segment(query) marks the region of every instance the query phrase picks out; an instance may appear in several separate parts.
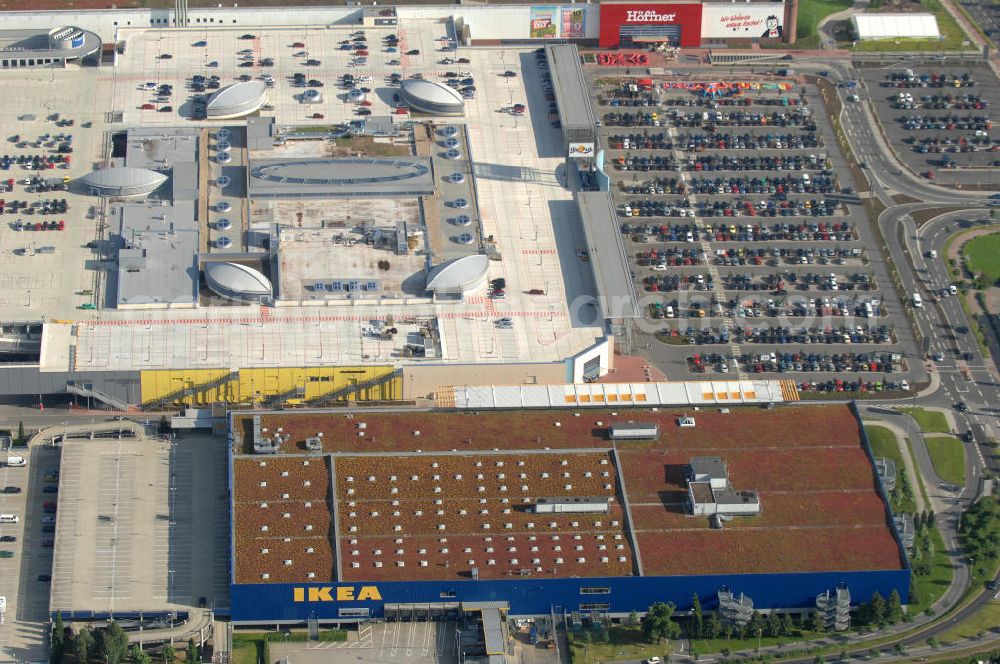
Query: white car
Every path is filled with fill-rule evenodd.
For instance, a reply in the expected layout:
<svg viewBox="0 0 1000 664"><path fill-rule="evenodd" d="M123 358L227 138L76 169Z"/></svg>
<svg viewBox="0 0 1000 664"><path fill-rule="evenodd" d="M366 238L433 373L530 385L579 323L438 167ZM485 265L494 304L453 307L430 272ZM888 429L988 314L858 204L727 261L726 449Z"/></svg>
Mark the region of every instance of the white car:
<svg viewBox="0 0 1000 664"><path fill-rule="evenodd" d="M660 664L661 660L658 656L654 656L644 660L644 664Z"/></svg>

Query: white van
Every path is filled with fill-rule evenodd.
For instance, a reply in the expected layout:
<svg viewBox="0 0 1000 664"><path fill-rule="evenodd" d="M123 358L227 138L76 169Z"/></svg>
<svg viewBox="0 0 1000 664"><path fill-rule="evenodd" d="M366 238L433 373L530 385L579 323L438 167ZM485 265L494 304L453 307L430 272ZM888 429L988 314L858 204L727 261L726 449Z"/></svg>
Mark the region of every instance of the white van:
<svg viewBox="0 0 1000 664"><path fill-rule="evenodd" d="M6 465L10 467L23 467L27 465L26 458L19 456L8 456L6 460Z"/></svg>
<svg viewBox="0 0 1000 664"><path fill-rule="evenodd" d="M912 303L915 308L922 308L922 299L920 295L915 292L912 296Z"/></svg>
<svg viewBox="0 0 1000 664"><path fill-rule="evenodd" d="M12 514L0 514L0 523L4 523L15 524L19 523L19 516Z"/></svg>

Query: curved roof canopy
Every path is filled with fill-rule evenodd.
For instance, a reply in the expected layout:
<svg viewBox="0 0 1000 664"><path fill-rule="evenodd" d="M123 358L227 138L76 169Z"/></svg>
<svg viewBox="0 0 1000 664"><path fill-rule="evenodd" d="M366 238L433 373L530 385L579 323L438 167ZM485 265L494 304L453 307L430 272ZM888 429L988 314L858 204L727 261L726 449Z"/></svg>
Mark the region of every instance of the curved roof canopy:
<svg viewBox="0 0 1000 664"><path fill-rule="evenodd" d="M489 261L488 256L481 254L474 254L450 260L432 268L428 275L426 288L433 291L450 293L463 292L476 287L486 277Z"/></svg>
<svg viewBox="0 0 1000 664"><path fill-rule="evenodd" d="M445 114L460 114L464 112L464 99L457 91L445 85L433 81L421 79L407 79L401 82L401 91L404 99L413 107L418 110L430 113Z"/></svg>
<svg viewBox="0 0 1000 664"><path fill-rule="evenodd" d="M230 85L215 92L209 97L206 107L206 113L208 117L219 118L226 118L237 117L251 113L259 109L266 99L266 86L263 81L253 80Z"/></svg>
<svg viewBox="0 0 1000 664"><path fill-rule="evenodd" d="M118 168L105 168L91 172L83 177L83 183L105 195L130 196L146 195L154 191L167 180L167 176L159 172L143 168L129 167L122 167Z"/></svg>
<svg viewBox="0 0 1000 664"><path fill-rule="evenodd" d="M270 296L272 292L271 282L259 271L244 265L228 262L210 262L205 265L204 269L207 285L216 293L226 298L256 300L263 296Z"/></svg>

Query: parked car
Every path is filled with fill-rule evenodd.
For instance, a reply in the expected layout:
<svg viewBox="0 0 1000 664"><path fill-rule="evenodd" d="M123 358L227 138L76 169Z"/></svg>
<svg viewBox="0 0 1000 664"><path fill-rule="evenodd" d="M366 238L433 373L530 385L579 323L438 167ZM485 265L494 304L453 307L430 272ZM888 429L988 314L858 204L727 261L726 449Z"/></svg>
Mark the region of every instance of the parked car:
<svg viewBox="0 0 1000 664"><path fill-rule="evenodd" d="M58 486L54 485L48 485L50 486L45 486L43 489L43 493L57 493L58 491Z"/></svg>
<svg viewBox="0 0 1000 664"><path fill-rule="evenodd" d="M252 34L245 34L240 37L241 40L251 40L256 39L256 36Z"/></svg>
<svg viewBox="0 0 1000 664"><path fill-rule="evenodd" d="M412 49L410 50L405 52L405 55L410 56L415 56L420 55L420 53L419 49Z"/></svg>
<svg viewBox="0 0 1000 664"><path fill-rule="evenodd" d="M321 65L321 61L316 59L308 59L303 63L307 66L319 66Z"/></svg>
<svg viewBox="0 0 1000 664"><path fill-rule="evenodd" d="M3 491L3 493L10 494L16 494L21 493L22 489L16 486L6 486Z"/></svg>
<svg viewBox="0 0 1000 664"><path fill-rule="evenodd" d="M199 40L199 41L193 43L192 46L195 47L206 47L207 45L207 41L203 40Z"/></svg>
<svg viewBox="0 0 1000 664"><path fill-rule="evenodd" d="M5 535L1 537L0 538L0 542L14 542L18 541L16 536L9 535Z"/></svg>

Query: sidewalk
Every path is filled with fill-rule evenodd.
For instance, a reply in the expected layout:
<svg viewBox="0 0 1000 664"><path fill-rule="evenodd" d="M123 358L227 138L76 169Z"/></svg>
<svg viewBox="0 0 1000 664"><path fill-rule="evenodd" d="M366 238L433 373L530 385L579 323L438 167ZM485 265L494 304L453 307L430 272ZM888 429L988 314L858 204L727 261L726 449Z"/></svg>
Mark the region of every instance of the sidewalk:
<svg viewBox="0 0 1000 664"><path fill-rule="evenodd" d="M886 420L863 420L864 425L881 426L889 430L894 434L897 444L912 490L917 511L922 513L927 507L924 502L923 493L920 489L922 478L918 478L910 448L906 443L907 435L903 429Z"/></svg>

